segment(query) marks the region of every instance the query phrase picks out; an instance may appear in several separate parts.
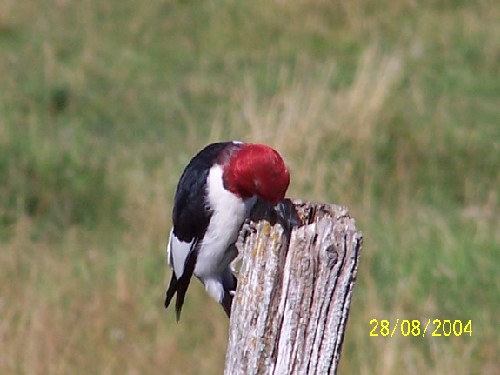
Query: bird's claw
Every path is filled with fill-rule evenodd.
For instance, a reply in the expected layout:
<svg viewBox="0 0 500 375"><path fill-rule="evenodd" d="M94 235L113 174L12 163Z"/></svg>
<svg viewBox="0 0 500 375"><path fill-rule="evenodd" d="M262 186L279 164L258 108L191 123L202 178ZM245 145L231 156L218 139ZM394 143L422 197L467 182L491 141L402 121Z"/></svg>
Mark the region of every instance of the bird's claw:
<svg viewBox="0 0 500 375"><path fill-rule="evenodd" d="M246 238L250 232L251 230L250 220L246 218L239 232L237 240L235 244L238 250L242 249Z"/></svg>

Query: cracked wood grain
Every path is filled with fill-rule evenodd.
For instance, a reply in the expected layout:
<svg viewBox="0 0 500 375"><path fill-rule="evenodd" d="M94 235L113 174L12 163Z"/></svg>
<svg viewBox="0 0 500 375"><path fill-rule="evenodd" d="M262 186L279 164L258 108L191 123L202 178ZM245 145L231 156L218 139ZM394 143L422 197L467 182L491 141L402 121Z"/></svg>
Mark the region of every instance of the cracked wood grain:
<svg viewBox="0 0 500 375"><path fill-rule="evenodd" d="M338 364L361 250L362 238L346 208L341 206L295 200L289 202L301 222L290 230L275 222L266 210L246 227L242 243L237 245L240 253L241 265L238 275L238 286L232 309L228 347L226 356L225 375L243 374L247 375L258 374L303 374L314 375L335 374Z"/></svg>

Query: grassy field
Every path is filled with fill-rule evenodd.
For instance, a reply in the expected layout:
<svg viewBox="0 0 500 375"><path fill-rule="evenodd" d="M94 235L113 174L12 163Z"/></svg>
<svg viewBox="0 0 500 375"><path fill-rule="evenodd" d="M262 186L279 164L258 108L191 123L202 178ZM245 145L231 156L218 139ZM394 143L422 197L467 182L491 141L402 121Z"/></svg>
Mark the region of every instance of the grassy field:
<svg viewBox="0 0 500 375"><path fill-rule="evenodd" d="M500 209L500 10L495 1L339 1L171 1L51 0L44 1L2 0L0 8L0 374L222 374L228 326L223 311L204 292L198 282L193 283L181 322L176 325L174 312L163 310L163 295L169 274L164 257L173 193L177 179L192 154L211 141L234 138L268 143L284 154L293 176L288 196L348 205L365 239L339 374L496 374L500 372ZM369 337L371 319L472 320L472 335L441 337Z"/></svg>

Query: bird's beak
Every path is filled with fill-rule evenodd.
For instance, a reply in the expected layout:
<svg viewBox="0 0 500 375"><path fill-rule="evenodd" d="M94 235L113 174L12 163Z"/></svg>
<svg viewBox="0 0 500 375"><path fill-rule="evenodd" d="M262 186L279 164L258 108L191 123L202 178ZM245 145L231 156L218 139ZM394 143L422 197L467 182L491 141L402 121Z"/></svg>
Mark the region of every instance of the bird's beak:
<svg viewBox="0 0 500 375"><path fill-rule="evenodd" d="M299 227L302 223L296 211L292 201L289 199L284 199L277 203L274 207L277 214L278 221L282 226L288 230L290 230L294 227Z"/></svg>

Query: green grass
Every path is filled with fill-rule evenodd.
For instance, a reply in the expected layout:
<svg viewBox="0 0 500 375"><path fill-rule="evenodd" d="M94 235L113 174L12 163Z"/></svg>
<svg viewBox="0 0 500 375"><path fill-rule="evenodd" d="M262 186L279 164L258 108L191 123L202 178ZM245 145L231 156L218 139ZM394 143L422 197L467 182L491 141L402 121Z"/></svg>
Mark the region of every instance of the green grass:
<svg viewBox="0 0 500 375"><path fill-rule="evenodd" d="M180 323L176 325L173 311L163 311L162 300L168 276L164 255L174 188L183 167L195 152L210 141L236 138L273 144L285 157L293 175L289 196L348 205L364 235L365 241L339 373L498 374L500 285L498 262L500 251L499 225L500 145L499 9L492 0L474 4L459 1L410 3L387 1L327 2L319 0L284 2L151 2L84 1L3 1L0 9L0 374L115 374L120 373L221 374L227 337L227 322L221 309L194 282ZM472 319L473 337L368 337L371 319Z"/></svg>

